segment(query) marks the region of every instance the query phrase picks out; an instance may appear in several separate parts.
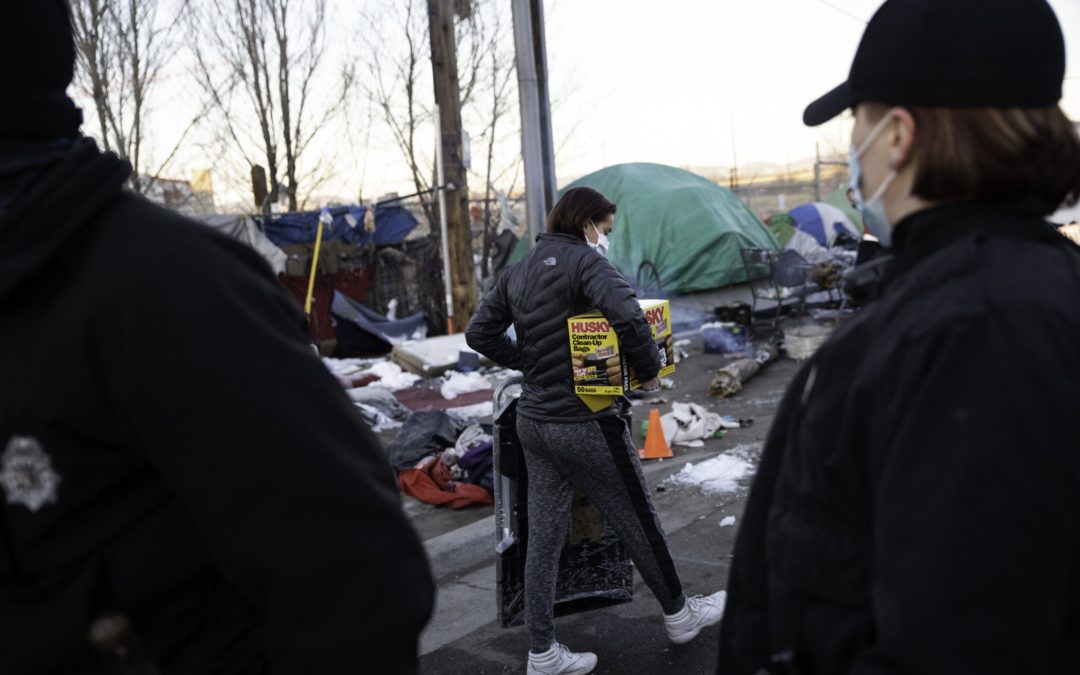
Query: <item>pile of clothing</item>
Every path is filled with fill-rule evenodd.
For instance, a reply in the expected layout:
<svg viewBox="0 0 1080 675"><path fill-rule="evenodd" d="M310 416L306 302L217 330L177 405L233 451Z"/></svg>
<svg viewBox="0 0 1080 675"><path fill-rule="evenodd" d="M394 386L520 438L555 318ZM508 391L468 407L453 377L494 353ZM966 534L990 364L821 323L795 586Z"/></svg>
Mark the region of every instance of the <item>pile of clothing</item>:
<svg viewBox="0 0 1080 675"><path fill-rule="evenodd" d="M390 461L398 471L398 484L401 491L426 503L457 509L476 504L493 505L493 469L494 449L493 428L489 425L471 424L443 411L432 410L413 413L388 447Z"/></svg>

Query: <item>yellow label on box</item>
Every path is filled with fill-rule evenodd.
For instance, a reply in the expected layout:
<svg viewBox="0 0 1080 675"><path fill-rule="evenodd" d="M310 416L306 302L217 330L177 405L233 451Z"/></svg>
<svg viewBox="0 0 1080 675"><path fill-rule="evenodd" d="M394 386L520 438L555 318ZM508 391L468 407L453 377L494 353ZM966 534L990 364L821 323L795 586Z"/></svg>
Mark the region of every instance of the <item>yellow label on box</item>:
<svg viewBox="0 0 1080 675"><path fill-rule="evenodd" d="M621 352L617 336L606 319L597 311L572 317L568 320L573 376L575 391L589 406L591 410L597 411L610 404L610 400L605 401L604 397L620 396L632 389L640 387L633 370ZM670 376L675 370L669 302L665 300L640 300L641 308L650 327L650 331L659 353L661 364L659 376Z"/></svg>

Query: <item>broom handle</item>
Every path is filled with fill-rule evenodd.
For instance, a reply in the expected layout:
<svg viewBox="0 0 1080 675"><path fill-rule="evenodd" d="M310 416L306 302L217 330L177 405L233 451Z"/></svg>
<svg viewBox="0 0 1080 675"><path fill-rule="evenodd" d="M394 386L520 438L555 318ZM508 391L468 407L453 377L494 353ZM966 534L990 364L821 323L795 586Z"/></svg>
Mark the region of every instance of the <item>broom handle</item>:
<svg viewBox="0 0 1080 675"><path fill-rule="evenodd" d="M323 223L320 217L317 229L317 234L314 251L304 309L306 315L310 317L314 286L320 251L323 232Z"/></svg>

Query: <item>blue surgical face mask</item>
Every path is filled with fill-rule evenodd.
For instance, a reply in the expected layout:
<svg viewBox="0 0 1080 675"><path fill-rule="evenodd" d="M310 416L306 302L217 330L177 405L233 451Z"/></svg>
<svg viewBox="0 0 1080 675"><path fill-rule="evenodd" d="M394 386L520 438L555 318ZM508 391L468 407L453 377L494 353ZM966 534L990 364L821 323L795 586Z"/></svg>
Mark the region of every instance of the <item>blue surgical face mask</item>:
<svg viewBox="0 0 1080 675"><path fill-rule="evenodd" d="M860 147L850 146L849 169L854 200L862 215L865 226L879 241L884 248L892 248L892 224L889 219L884 205L884 195L898 175L897 170L892 170L869 200L863 200L861 186L862 171L860 159L878 138L891 120L890 115L882 119Z"/></svg>
<svg viewBox="0 0 1080 675"><path fill-rule="evenodd" d="M586 241L591 248L606 257L609 246L609 242L608 237L597 228L594 222L590 221L590 225L593 229L597 236L597 240L595 243Z"/></svg>

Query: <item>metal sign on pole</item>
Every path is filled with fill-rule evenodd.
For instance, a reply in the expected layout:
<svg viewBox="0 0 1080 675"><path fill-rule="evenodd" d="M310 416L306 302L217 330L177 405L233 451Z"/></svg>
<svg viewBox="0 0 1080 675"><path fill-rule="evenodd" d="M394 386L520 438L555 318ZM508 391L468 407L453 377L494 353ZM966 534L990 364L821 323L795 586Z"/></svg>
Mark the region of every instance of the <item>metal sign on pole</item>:
<svg viewBox="0 0 1080 675"><path fill-rule="evenodd" d="M439 212L445 295L448 334L453 332L454 307L452 293L452 283L447 214L445 174L442 147L440 106L436 105L435 110L436 151L437 195Z"/></svg>

